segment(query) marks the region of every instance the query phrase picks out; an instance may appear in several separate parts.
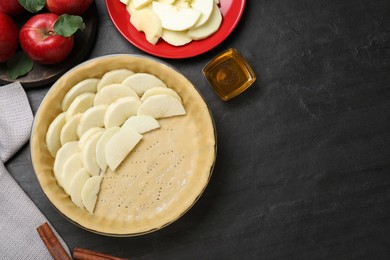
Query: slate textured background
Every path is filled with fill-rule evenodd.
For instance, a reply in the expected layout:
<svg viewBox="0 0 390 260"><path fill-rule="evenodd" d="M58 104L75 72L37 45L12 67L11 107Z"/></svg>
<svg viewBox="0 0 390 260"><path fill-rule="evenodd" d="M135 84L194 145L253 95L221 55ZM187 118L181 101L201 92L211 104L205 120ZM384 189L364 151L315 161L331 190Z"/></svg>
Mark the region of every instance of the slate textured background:
<svg viewBox="0 0 390 260"><path fill-rule="evenodd" d="M165 60L177 68L192 81L204 97L214 116L218 135L218 155L215 169L209 185L198 203L178 221L156 233L132 238L112 238L89 233L68 222L50 205L40 189L33 172L28 144L7 165L12 175L52 223L71 249L77 246L133 259L388 259L390 255L390 11L389 0L248 0L241 22L233 33L218 48L197 57L181 60ZM230 47L238 49L252 65L258 80L247 92L227 103L218 98L202 76L201 69L213 56ZM96 44L90 54L90 58L113 53L144 54L125 40L118 32L109 18L103 1L96 1L98 6L99 26ZM26 90L34 113L50 86Z"/></svg>

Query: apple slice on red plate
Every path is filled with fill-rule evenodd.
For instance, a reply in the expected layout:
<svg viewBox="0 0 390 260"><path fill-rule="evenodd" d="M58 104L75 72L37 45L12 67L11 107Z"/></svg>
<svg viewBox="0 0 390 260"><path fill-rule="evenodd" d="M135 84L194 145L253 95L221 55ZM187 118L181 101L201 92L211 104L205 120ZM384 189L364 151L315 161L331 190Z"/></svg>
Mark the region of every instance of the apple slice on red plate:
<svg viewBox="0 0 390 260"><path fill-rule="evenodd" d="M220 0L218 6L223 18L221 25L217 32L203 40L193 41L187 44L180 46L174 46L166 42L161 40L156 43L156 45L151 44L147 41L143 32L139 32L129 21L131 15L127 11L125 4L118 0L105 0L107 9L111 18L111 19L118 30L127 40L135 46L144 51L155 56L172 59L193 57L199 55L208 51L215 47L223 41L230 35L237 25L241 18L246 4L246 0ZM168 1L159 1L170 5L172 2ZM129 10L131 11L129 4Z"/></svg>

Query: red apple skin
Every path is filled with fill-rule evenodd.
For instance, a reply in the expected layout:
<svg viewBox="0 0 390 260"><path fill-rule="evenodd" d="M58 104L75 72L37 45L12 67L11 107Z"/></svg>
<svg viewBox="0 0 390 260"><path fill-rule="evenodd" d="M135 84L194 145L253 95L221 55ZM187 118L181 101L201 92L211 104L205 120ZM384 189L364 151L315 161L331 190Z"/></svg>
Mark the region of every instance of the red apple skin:
<svg viewBox="0 0 390 260"><path fill-rule="evenodd" d="M6 61L12 57L15 53L18 45L18 29L16 24L10 16L9 16L5 13L0 11L0 62L2 62Z"/></svg>
<svg viewBox="0 0 390 260"><path fill-rule="evenodd" d="M55 23L59 16L53 13L43 13L34 16L28 20L20 30L19 38L22 49L30 58L38 63L45 64L53 64L61 62L69 55L73 48L74 43L74 39L73 35L69 37L65 37L55 34L53 28Z"/></svg>
<svg viewBox="0 0 390 260"><path fill-rule="evenodd" d="M61 14L82 15L88 8L91 4L92 4L93 0L47 0L46 5L46 7L50 12L55 13L61 15Z"/></svg>
<svg viewBox="0 0 390 260"><path fill-rule="evenodd" d="M2 11L12 16L18 15L24 12L25 9L19 4L18 0L0 0L0 11Z"/></svg>

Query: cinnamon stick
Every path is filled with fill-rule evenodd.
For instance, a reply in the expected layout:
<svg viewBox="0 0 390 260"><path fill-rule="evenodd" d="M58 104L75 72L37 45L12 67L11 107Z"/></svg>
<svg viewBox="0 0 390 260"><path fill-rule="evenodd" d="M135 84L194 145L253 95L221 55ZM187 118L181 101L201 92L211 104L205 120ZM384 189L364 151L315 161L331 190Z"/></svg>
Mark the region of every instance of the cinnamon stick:
<svg viewBox="0 0 390 260"><path fill-rule="evenodd" d="M125 259L97 252L94 251L76 247L75 249L74 247L73 256L74 260L125 260Z"/></svg>
<svg viewBox="0 0 390 260"><path fill-rule="evenodd" d="M42 240L50 253L55 260L68 260L72 259L70 257L60 242L57 238L50 226L49 226L47 222L45 222L45 223L38 227L37 230Z"/></svg>

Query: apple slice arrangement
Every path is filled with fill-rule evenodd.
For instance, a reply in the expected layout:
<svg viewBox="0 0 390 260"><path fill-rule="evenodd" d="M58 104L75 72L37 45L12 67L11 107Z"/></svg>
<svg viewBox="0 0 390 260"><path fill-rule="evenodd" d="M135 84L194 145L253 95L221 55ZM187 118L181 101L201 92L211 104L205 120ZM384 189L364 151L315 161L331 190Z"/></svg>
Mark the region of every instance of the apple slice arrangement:
<svg viewBox="0 0 390 260"><path fill-rule="evenodd" d="M130 15L130 23L139 31L143 31L148 42L155 45L158 41L161 38L168 43L175 46L180 46L185 45L194 40L201 40L206 38L215 33L219 28L222 22L222 16L218 6L219 0L158 0L154 1L150 0L118 0L127 6L126 8Z"/></svg>
<svg viewBox="0 0 390 260"><path fill-rule="evenodd" d="M0 31L2 32L0 36L0 62L7 62L7 72L9 79L14 80L26 74L32 70L35 62L41 64L54 64L62 62L72 51L74 43L74 35L78 29L83 30L85 25L81 16L89 7L94 0L38 0L34 1L26 0L0 0ZM22 13L27 11L33 14L21 27L19 32L16 22ZM19 42L21 50L17 52Z"/></svg>
<svg viewBox="0 0 390 260"><path fill-rule="evenodd" d="M144 136L143 134L161 127L157 119L185 115L186 113L180 95L155 76L147 73L135 73L127 69L117 69L105 73L101 78L91 78L81 81L72 87L65 95L62 101L62 112L51 123L46 134L46 143L49 153L55 158L53 167L54 175L58 183L70 197L74 204L81 208L85 208L89 213L93 214L103 175L108 169L114 172L120 165Z"/></svg>

